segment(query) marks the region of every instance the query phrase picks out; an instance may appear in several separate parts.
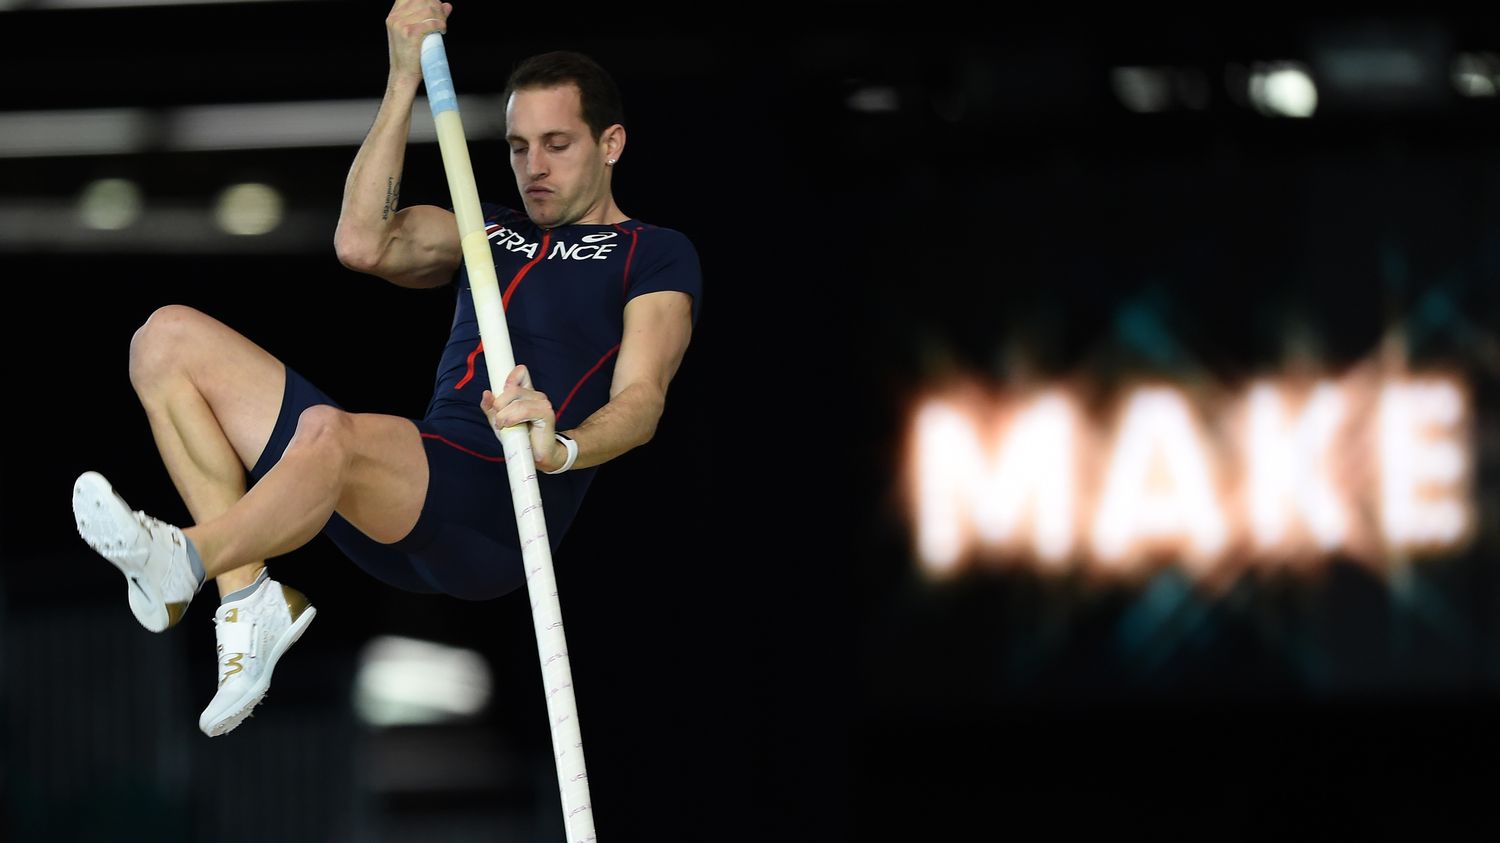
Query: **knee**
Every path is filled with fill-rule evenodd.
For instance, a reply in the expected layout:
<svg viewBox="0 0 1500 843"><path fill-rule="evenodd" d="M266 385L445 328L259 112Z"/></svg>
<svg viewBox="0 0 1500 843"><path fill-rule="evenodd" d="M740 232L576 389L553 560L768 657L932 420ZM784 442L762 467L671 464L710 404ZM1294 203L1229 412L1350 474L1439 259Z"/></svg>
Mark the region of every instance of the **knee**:
<svg viewBox="0 0 1500 843"><path fill-rule="evenodd" d="M188 356L182 352L193 344L195 333L205 317L201 312L183 305L169 305L157 309L133 335L130 345L130 379L138 392L148 389L161 380L162 376L183 367Z"/></svg>
<svg viewBox="0 0 1500 843"><path fill-rule="evenodd" d="M330 405L314 405L306 409L300 414L294 435L287 448L304 448L317 449L334 454L341 460L346 460L351 452L353 427L347 413Z"/></svg>

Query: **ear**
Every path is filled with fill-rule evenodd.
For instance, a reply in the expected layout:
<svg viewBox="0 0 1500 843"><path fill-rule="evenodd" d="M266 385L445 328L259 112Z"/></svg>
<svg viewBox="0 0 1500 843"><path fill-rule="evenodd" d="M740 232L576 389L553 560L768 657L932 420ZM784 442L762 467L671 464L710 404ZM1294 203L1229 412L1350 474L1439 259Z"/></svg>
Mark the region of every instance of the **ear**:
<svg viewBox="0 0 1500 843"><path fill-rule="evenodd" d="M626 133L623 124L613 124L604 131L601 137L600 144L601 153L606 162L617 162L621 157L626 141Z"/></svg>

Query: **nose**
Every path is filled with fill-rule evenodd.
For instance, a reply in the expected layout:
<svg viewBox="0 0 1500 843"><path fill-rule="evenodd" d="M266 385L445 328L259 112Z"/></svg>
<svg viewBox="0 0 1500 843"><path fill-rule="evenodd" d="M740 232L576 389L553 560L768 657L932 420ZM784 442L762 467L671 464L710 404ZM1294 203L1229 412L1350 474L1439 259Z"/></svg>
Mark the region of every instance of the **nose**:
<svg viewBox="0 0 1500 843"><path fill-rule="evenodd" d="M542 151L534 147L527 152L526 161L526 168L527 176L534 181L547 175L547 162Z"/></svg>

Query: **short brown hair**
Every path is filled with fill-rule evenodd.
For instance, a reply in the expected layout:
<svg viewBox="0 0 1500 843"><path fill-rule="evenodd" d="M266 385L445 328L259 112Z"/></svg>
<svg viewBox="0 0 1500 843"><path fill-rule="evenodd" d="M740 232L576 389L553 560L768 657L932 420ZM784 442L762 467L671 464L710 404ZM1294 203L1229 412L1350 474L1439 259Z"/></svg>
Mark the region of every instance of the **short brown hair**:
<svg viewBox="0 0 1500 843"><path fill-rule="evenodd" d="M597 140L609 126L618 123L624 125L624 112L618 88L608 73L597 63L583 54L570 51L555 51L534 56L523 61L510 75L504 94L504 101L508 103L513 92L523 89L549 88L569 84L575 85L580 92L582 117Z"/></svg>

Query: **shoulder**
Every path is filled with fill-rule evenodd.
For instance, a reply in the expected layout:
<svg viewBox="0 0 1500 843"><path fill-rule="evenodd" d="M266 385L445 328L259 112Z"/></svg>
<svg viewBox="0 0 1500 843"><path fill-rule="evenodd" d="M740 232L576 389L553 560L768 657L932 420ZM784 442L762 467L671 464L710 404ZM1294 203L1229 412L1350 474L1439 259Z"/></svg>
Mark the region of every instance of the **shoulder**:
<svg viewBox="0 0 1500 843"><path fill-rule="evenodd" d="M687 293L691 299L691 322L697 324L704 284L699 256L689 236L678 230L632 221L621 226L635 233L638 241L633 244L635 261L629 271L626 295L627 303L636 297L647 293L673 291Z"/></svg>
<svg viewBox="0 0 1500 843"><path fill-rule="evenodd" d="M619 226L625 230L632 233L637 239L638 254L666 259L688 257L697 260L697 252L690 238L682 232L675 229L658 226L636 220L632 220Z"/></svg>

